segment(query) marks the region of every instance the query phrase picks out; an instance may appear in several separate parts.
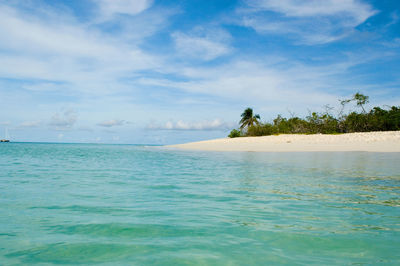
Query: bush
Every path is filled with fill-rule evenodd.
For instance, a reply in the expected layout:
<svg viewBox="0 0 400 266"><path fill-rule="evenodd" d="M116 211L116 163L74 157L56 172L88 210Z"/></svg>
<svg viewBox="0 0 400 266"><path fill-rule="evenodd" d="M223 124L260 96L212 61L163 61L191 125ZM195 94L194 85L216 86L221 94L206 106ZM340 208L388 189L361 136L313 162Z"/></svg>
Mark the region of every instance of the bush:
<svg viewBox="0 0 400 266"><path fill-rule="evenodd" d="M228 136L230 138L234 138L239 137L241 136L241 132L238 130L237 129L233 129Z"/></svg>
<svg viewBox="0 0 400 266"><path fill-rule="evenodd" d="M298 117L292 117L294 118L290 118L287 122L289 126L289 133L307 133L308 124L307 121L304 120Z"/></svg>
<svg viewBox="0 0 400 266"><path fill-rule="evenodd" d="M247 132L247 136L263 136L275 134L277 133L277 129L272 125L267 123L266 124L262 124L249 127Z"/></svg>
<svg viewBox="0 0 400 266"><path fill-rule="evenodd" d="M353 112L346 116L344 122L345 133L358 132L364 132L368 131L368 114Z"/></svg>

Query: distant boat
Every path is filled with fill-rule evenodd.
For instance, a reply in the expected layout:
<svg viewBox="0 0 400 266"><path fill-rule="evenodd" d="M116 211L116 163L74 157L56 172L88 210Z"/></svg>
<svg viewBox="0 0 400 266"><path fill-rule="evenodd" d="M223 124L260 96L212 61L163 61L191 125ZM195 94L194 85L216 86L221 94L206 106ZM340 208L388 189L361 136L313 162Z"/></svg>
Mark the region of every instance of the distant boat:
<svg viewBox="0 0 400 266"><path fill-rule="evenodd" d="M9 129L5 128L5 138L4 139L0 139L0 142L10 142L8 135L8 130Z"/></svg>

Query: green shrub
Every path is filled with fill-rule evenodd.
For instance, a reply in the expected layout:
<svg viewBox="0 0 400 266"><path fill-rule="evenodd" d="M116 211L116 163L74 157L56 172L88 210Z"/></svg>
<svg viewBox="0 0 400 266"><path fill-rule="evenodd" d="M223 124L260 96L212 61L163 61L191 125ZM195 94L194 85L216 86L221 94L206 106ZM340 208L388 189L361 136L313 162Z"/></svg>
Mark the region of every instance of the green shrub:
<svg viewBox="0 0 400 266"><path fill-rule="evenodd" d="M241 132L238 130L237 129L233 129L228 136L230 138L234 138L239 137L241 136Z"/></svg>
<svg viewBox="0 0 400 266"><path fill-rule="evenodd" d="M307 133L308 125L307 121L304 120L298 117L292 117L294 118L290 118L287 122L288 123L290 132L289 133L299 134L303 133Z"/></svg>
<svg viewBox="0 0 400 266"><path fill-rule="evenodd" d="M249 136L263 136L270 135L278 133L276 128L272 125L268 123L266 123L264 124L256 125L249 127L246 135Z"/></svg>

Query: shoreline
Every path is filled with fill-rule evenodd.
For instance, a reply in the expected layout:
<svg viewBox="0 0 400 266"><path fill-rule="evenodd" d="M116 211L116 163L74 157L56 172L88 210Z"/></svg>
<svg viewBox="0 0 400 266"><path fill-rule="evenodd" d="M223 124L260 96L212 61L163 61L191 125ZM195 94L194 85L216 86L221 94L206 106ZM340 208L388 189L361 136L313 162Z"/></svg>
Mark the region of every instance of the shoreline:
<svg viewBox="0 0 400 266"><path fill-rule="evenodd" d="M182 144L170 145L165 147L188 150L211 151L236 151L259 152L353 152L357 151L368 152L400 152L400 131L384 131L380 132L372 132L348 133L335 135L327 134L313 134L309 135L299 134L287 134L253 137L223 138Z"/></svg>

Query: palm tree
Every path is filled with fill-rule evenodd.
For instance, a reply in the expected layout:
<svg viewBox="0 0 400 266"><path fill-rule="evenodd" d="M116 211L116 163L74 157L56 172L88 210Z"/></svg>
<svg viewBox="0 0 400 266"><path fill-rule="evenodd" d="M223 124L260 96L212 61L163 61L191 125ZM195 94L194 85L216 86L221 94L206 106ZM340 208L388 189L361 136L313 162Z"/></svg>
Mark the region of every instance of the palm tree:
<svg viewBox="0 0 400 266"><path fill-rule="evenodd" d="M239 123L241 124L240 127L241 131L242 130L246 127L249 127L254 125L255 124L259 125L259 123L260 115L257 114L253 115L253 110L252 108L248 108L244 110L244 111L241 115L242 118Z"/></svg>

